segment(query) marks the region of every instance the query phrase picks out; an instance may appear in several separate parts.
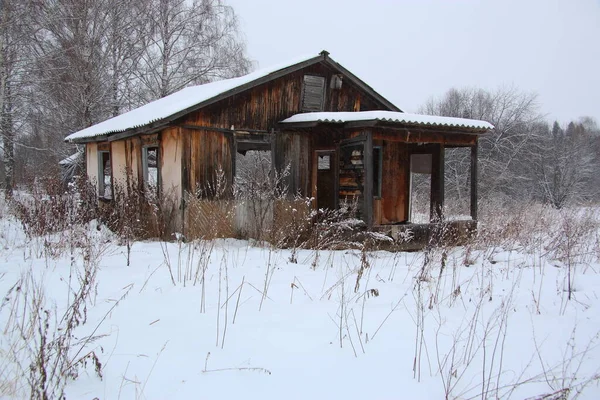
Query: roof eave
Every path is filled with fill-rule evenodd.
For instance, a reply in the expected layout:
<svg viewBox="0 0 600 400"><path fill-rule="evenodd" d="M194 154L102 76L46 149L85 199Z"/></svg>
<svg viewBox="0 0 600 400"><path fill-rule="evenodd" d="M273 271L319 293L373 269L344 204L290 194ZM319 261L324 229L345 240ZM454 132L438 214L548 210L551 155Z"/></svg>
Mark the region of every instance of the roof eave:
<svg viewBox="0 0 600 400"><path fill-rule="evenodd" d="M342 129L351 129L377 127L384 127L394 129L420 129L433 130L455 134L459 133L464 134L480 136L484 134L489 133L492 129L473 127L467 127L443 125L423 124L408 123L402 122L384 121L373 119L374 120L352 121L345 122L341 121L314 121L292 122L286 123L281 121L278 125L279 128L298 129L312 128L323 125L336 126Z"/></svg>
<svg viewBox="0 0 600 400"><path fill-rule="evenodd" d="M105 135L96 135L98 136L80 138L70 139L64 138L64 142L72 144L84 144L98 142L102 142L107 141L108 134L103 134Z"/></svg>

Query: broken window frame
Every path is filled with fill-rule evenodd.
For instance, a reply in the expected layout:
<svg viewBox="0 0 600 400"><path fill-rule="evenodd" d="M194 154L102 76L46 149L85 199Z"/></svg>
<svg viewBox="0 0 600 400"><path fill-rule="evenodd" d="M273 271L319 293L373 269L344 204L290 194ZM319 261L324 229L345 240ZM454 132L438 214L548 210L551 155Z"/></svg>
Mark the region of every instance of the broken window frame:
<svg viewBox="0 0 600 400"><path fill-rule="evenodd" d="M160 183L160 161L160 153L159 146L155 145L147 145L142 147L142 166L143 186L145 191L148 192L153 191L157 197L159 193ZM149 164L149 158L148 154L150 150L155 150L156 154L155 159L156 179L154 183L149 182L149 168L151 168ZM156 187L151 187L153 183Z"/></svg>
<svg viewBox="0 0 600 400"><path fill-rule="evenodd" d="M332 170L333 154L334 153L330 150L326 150L328 151L317 151L317 169L320 170Z"/></svg>
<svg viewBox="0 0 600 400"><path fill-rule="evenodd" d="M112 180L113 176L112 171L112 163L110 151L106 150L101 150L97 152L98 164L98 197L107 200L112 200L113 196L113 189ZM107 186L110 190L110 192L107 196L106 192ZM109 171L108 176L105 172L108 167ZM109 178L109 182L107 184L106 180L107 176ZM105 155L107 159L105 163Z"/></svg>

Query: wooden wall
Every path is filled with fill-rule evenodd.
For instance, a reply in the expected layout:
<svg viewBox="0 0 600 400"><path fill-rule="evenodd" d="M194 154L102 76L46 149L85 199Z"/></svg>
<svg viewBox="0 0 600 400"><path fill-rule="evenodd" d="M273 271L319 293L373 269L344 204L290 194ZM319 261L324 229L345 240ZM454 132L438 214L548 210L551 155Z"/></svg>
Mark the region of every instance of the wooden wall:
<svg viewBox="0 0 600 400"><path fill-rule="evenodd" d="M278 173L283 172L288 165L289 167L289 174L284 180L290 194L294 194L298 193L302 196L311 196L312 154L311 135L304 133L280 133L276 135L274 147L274 153L275 168Z"/></svg>
<svg viewBox="0 0 600 400"><path fill-rule="evenodd" d="M114 187L118 187L124 190L129 187L130 177L130 169L127 164L126 149L126 145L125 141L116 141L110 143L111 161L111 166L113 177L113 183Z"/></svg>
<svg viewBox="0 0 600 400"><path fill-rule="evenodd" d="M180 133L181 128L175 127L171 127L164 130L160 133L159 164L159 168L161 188L162 195L171 200L177 205L181 202L183 193L182 190L182 169L183 145Z"/></svg>
<svg viewBox="0 0 600 400"><path fill-rule="evenodd" d="M98 148L97 143L88 143L86 146L86 165L87 175L88 179L91 183L96 185L96 192L98 189L98 180L99 174L98 155Z"/></svg>
<svg viewBox="0 0 600 400"><path fill-rule="evenodd" d="M429 130L409 129L400 129L396 130L380 128L378 127L373 129L373 140L382 140L394 142L415 143L443 144L447 147L458 146L472 146L476 144L478 136L469 134L461 134L447 133L443 131L439 131L437 132Z"/></svg>
<svg viewBox="0 0 600 400"><path fill-rule="evenodd" d="M324 111L363 111L379 109L388 109L385 105L364 93L348 80L344 80L341 89L330 89L330 83L335 71L322 64L317 64L292 73L244 92L228 98L190 114L183 119L183 124L218 127L228 129L232 126L240 130L248 129L269 130L276 127L277 123L284 119L301 112L301 96L303 77L306 74L323 76L327 79L325 84L326 90Z"/></svg>
<svg viewBox="0 0 600 400"><path fill-rule="evenodd" d="M182 145L182 187L185 192L193 194L197 197L203 197L212 198L216 195L224 195L229 197L231 193L231 186L233 182L233 135L220 132L204 130L196 130L180 128L180 138ZM216 193L219 170L222 170L223 181L219 184L224 185L222 193Z"/></svg>
<svg viewBox="0 0 600 400"><path fill-rule="evenodd" d="M403 222L408 219L409 183L410 174L409 171L409 156L407 144L399 142L383 141L382 146L382 192L379 219L374 222L377 224L385 224Z"/></svg>

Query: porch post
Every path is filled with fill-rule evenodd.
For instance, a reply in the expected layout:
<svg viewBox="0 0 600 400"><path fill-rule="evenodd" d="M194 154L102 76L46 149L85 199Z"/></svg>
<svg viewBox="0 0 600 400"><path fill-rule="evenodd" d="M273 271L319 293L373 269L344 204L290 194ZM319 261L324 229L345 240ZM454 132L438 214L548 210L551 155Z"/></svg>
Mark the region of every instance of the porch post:
<svg viewBox="0 0 600 400"><path fill-rule="evenodd" d="M373 148L372 131L369 130L365 132L366 139L364 145L364 149L363 158L365 179L364 192L364 217L368 228L371 229L373 225L373 152Z"/></svg>
<svg viewBox="0 0 600 400"><path fill-rule="evenodd" d="M444 192L444 177L445 173L444 169L445 159L445 146L441 144L432 152L432 163L431 186L431 196L430 219L431 222L441 221L443 218Z"/></svg>
<svg viewBox="0 0 600 400"><path fill-rule="evenodd" d="M470 208L472 220L477 220L478 216L478 191L478 167L477 163L478 153L478 143L477 143L471 147L471 151L470 178L471 182L470 195Z"/></svg>

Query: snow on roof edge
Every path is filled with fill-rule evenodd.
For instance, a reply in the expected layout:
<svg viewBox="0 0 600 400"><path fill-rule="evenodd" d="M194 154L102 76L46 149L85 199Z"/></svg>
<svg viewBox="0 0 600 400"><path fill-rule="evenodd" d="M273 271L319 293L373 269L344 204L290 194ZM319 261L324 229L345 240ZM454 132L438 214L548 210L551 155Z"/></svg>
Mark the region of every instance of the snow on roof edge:
<svg viewBox="0 0 600 400"><path fill-rule="evenodd" d="M77 151L77 152L59 161L59 165L67 165L71 164L76 161L77 161L79 157L83 156L83 152L81 151Z"/></svg>
<svg viewBox="0 0 600 400"><path fill-rule="evenodd" d="M386 122L398 122L403 123L436 126L458 127L490 130L495 127L489 122L478 120L418 114L414 114L389 111L361 111L357 112L313 112L296 114L280 122L284 124L292 123L313 122L336 123L342 123L354 121L367 121L374 120Z"/></svg>
<svg viewBox="0 0 600 400"><path fill-rule="evenodd" d="M122 114L68 135L64 140L69 141L98 137L141 127L166 118L172 115L218 96L229 91L279 71L310 60L320 55L306 55L285 63L281 63L261 69L240 77L222 80L200 85L187 87L170 95L156 100Z"/></svg>

